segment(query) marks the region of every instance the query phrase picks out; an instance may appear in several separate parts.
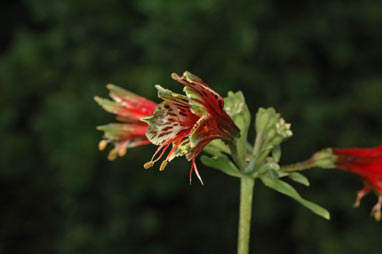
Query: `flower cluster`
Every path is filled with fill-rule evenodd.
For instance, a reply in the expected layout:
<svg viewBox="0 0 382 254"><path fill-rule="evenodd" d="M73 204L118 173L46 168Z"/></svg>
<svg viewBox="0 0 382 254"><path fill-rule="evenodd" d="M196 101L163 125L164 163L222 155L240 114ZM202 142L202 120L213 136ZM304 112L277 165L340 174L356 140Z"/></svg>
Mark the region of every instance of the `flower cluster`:
<svg viewBox="0 0 382 254"><path fill-rule="evenodd" d="M291 137L290 124L285 122L281 115L272 108L260 108L255 119L256 137L253 148L247 141L247 134L250 123L250 114L241 93L229 93L226 99L226 108L223 98L200 78L186 71L182 76L173 73L171 77L183 85L184 94L175 93L159 85L155 86L158 91L158 97L163 101L158 104L114 85L107 85L112 100L95 97L96 102L107 111L116 115L117 122L96 127L105 134L99 144L99 149L104 150L109 143L114 145L108 155L108 160L113 160L119 156L124 156L128 148L149 144L158 146L151 159L143 167L147 169L153 167L156 162L162 160L159 170L163 171L169 162L177 157L184 156L192 164L188 175L191 183L193 171L203 185L203 183L196 165L195 159L210 142L218 139L224 142L214 141L206 150L212 157L202 157L203 163L235 177L260 178L265 185L293 198L317 214L329 219L329 214L325 209L302 198L288 183L284 182L280 178L287 176L294 181L309 185L308 180L302 175L293 171L306 169L314 167L329 168L337 168L358 174L364 180L364 187L358 194L354 206L359 206L361 199L373 189L379 197L377 204L371 209L375 219L380 220L382 216L382 146L370 148L328 148L314 154L308 161L280 167L279 162L281 154L280 143ZM232 161L224 154L230 154Z"/></svg>
<svg viewBox="0 0 382 254"><path fill-rule="evenodd" d="M126 154L127 148L135 147L151 143L146 137L147 124L139 119L143 117L153 114L155 108L157 104L149 100L114 85L108 83L107 87L110 91L110 96L114 101L98 97L94 97L95 101L107 111L117 115L116 119L120 123L113 123L101 126L97 126L97 130L104 131L104 138L99 143L99 149L104 150L108 143L112 143L115 147L108 153L108 160L114 160L118 155L123 156Z"/></svg>
<svg viewBox="0 0 382 254"><path fill-rule="evenodd" d="M160 171L164 170L168 162L179 156L185 156L187 160L192 162L189 176L191 181L193 171L202 183L201 178L196 166L195 159L209 142L215 139L220 139L229 144L234 142L235 138L239 137L240 131L233 121L224 110L224 99L198 77L186 71L182 76L172 74L173 79L184 85L185 95L175 93L156 84L158 96L164 101L157 105L150 101L113 85L107 85L111 91L110 95L115 102L97 97L96 100L105 110L118 115L117 119L125 123L104 125L97 128L103 130L106 138L99 143L101 151L110 141L114 143L115 147L109 154L109 159L113 159L118 155L124 155L127 147L137 146L149 143L159 146L149 162L145 163L144 168L150 168L163 156L171 145L170 150L160 166Z"/></svg>

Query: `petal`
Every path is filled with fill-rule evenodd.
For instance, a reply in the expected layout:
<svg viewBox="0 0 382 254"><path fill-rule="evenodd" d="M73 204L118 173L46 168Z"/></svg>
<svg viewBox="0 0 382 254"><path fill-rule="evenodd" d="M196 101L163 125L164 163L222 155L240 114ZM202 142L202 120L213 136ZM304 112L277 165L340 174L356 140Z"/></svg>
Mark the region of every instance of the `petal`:
<svg viewBox="0 0 382 254"><path fill-rule="evenodd" d="M201 117L205 115L209 115L215 119L216 124L220 131L220 138L227 141L231 142L234 137L240 136L240 131L233 121L224 110L224 100L219 94L214 91L198 77L186 71L182 77L174 73L172 74L172 78L176 80L186 86L184 90L187 95L191 109L192 113Z"/></svg>
<svg viewBox="0 0 382 254"><path fill-rule="evenodd" d="M181 94L175 93L168 89L166 89L159 85L155 85L155 87L158 91L158 97L162 99L167 101L176 102L182 104L187 104L188 101L187 97Z"/></svg>
<svg viewBox="0 0 382 254"><path fill-rule="evenodd" d="M104 110L111 113L118 114L121 112L123 113L123 106L115 102L108 99L101 98L97 96L95 96L94 99Z"/></svg>
<svg viewBox="0 0 382 254"><path fill-rule="evenodd" d="M132 139L136 138L145 139L145 134L147 127L147 126L142 125L113 123L111 124L104 125L100 126L97 126L97 130L104 131L104 137L108 139L113 141L115 140Z"/></svg>
<svg viewBox="0 0 382 254"><path fill-rule="evenodd" d="M223 98L217 93L213 90L197 76L187 71L184 72L182 77L181 77L175 73L172 74L172 78L177 81L188 87L192 88L199 96L197 97L193 95L190 96L191 98L190 104L196 103L200 103L209 113L214 114L223 114L224 102ZM188 89L184 92L191 92ZM192 102L194 98L195 102Z"/></svg>
<svg viewBox="0 0 382 254"><path fill-rule="evenodd" d="M191 112L195 114L196 115L201 116L208 113L208 110L204 102L203 103L203 99L197 91L190 87L187 86L183 89L187 96L189 104L191 105L191 109L190 107Z"/></svg>
<svg viewBox="0 0 382 254"><path fill-rule="evenodd" d="M348 155L364 157L382 157L382 146L375 146L377 147L369 148L337 148L333 149L333 153L336 155Z"/></svg>
<svg viewBox="0 0 382 254"><path fill-rule="evenodd" d="M189 161L197 156L198 156L205 146L210 142L215 139L225 139L222 131L218 127L215 120L208 115L203 115L198 121L191 130L189 138L190 142L190 146L192 150L186 156Z"/></svg>
<svg viewBox="0 0 382 254"><path fill-rule="evenodd" d="M193 124L187 125L182 124L188 121L186 113L184 112L185 116L179 114L183 114L183 111L180 111L176 104L169 101L165 101L158 105L155 110L153 115L145 117L140 120L147 122L148 126L146 133L147 138L155 145L161 145L173 139L184 131L190 130Z"/></svg>
<svg viewBox="0 0 382 254"><path fill-rule="evenodd" d="M136 110L144 115L151 115L154 110L157 104L145 98L135 94L131 92L120 87L116 86L112 84L108 84L107 87L108 88L110 92L110 97L114 99L113 100L131 110Z"/></svg>
<svg viewBox="0 0 382 254"><path fill-rule="evenodd" d="M158 92L158 97L162 98L164 101L156 107L153 115L140 119L146 122L149 126L146 133L147 138L153 143L157 145L161 145L172 140L183 133L185 131L189 131L198 119L199 118L190 111L190 106L188 103L187 97L183 95L175 93L158 85L156 85Z"/></svg>

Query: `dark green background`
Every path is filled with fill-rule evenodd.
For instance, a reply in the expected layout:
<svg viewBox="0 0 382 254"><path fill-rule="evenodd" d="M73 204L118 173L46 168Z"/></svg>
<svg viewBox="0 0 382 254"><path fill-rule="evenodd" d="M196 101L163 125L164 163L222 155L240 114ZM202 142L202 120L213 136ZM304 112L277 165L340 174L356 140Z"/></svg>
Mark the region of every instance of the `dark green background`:
<svg viewBox="0 0 382 254"><path fill-rule="evenodd" d="M107 96L105 84L111 82L157 101L154 84L158 83L179 92L183 87L170 79L170 73L188 70L202 77L224 96L228 90L243 90L252 113L260 106L274 106L292 125L294 136L283 145L283 164L306 159L312 153L324 147L374 146L382 143L382 75L380 66L382 54L382 3L378 1L315 1L141 0L132 1L114 0L103 1L79 0L19 0L1 2L0 17L0 253L66 254L83 253L156 253L235 253L239 190L239 181L198 164L205 186L195 181L190 187L187 179L190 164L183 159L173 161L164 172L142 169L143 163L149 160L155 148L147 146L129 150L126 156L113 162L106 161L106 152L98 152L97 144L103 134L95 130L95 126L113 121L113 116L105 112L92 100L94 95ZM252 252L261 253L333 254L344 253L381 253L382 225L368 216L376 200L376 195L369 195L357 210L352 208L356 191L362 187L359 177L343 171L315 169L305 173L312 180L310 189L294 184L303 196L329 209L333 218L329 222L313 214L290 199L264 187L260 182L256 183L252 229ZM253 128L249 138L255 138Z"/></svg>

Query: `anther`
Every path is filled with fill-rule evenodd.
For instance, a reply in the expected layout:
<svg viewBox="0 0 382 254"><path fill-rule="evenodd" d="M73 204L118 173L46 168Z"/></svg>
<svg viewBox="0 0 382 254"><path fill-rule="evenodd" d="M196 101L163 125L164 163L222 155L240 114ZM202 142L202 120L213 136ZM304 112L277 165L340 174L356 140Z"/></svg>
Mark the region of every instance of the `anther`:
<svg viewBox="0 0 382 254"><path fill-rule="evenodd" d="M148 161L150 162L147 162L144 164L144 168L147 169L151 168L154 164L154 162L152 161Z"/></svg>
<svg viewBox="0 0 382 254"><path fill-rule="evenodd" d="M159 170L162 171L164 170L167 165L168 161L167 163L167 160L163 160L160 166Z"/></svg>
<svg viewBox="0 0 382 254"><path fill-rule="evenodd" d="M374 217L376 221L380 221L382 216L381 213L381 211L377 211L374 213Z"/></svg>
<svg viewBox="0 0 382 254"><path fill-rule="evenodd" d="M115 160L117 157L117 153L118 153L116 149L112 149L109 153L107 158L109 159L107 160Z"/></svg>
<svg viewBox="0 0 382 254"><path fill-rule="evenodd" d="M122 156L126 155L127 149L124 147L118 150L118 154L120 157L124 157Z"/></svg>
<svg viewBox="0 0 382 254"><path fill-rule="evenodd" d="M98 145L99 150L101 151L105 149L108 143L106 140L101 140Z"/></svg>

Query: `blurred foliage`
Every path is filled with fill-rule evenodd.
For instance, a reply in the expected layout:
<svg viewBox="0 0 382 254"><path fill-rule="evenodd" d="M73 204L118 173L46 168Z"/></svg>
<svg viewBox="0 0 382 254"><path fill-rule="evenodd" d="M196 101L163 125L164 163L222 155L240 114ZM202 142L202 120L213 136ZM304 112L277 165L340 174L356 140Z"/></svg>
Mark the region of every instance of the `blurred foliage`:
<svg viewBox="0 0 382 254"><path fill-rule="evenodd" d="M102 134L94 126L112 121L112 116L103 111L92 99L94 95L106 96L105 83L112 82L156 101L154 85L159 82L171 89L180 91L181 87L170 79L170 73L188 70L202 77L223 95L229 90L242 90L253 114L260 107L274 106L292 126L294 137L284 144L282 164L304 159L323 147L372 146L382 143L382 76L379 65L382 55L382 3L377 1L251 1L205 0L183 1L170 0L102 1L70 0L17 0L1 2L0 83L0 253L164 253L235 253L239 190L238 180L197 164L206 185L202 187L196 182L190 187L187 178L189 163L182 159L175 160L164 172L142 169L143 163L149 160L154 147L144 147L130 150L126 156L111 163L106 160L106 153L97 151L97 143ZM312 187L295 186L303 196L328 208L332 216L331 221L325 221L286 197L266 188L258 181L255 189L252 243L258 253L380 253L381 225L369 218L369 212L376 199L373 195L368 196L359 209L352 209L355 193L362 186L358 177L341 171L315 169L307 173ZM249 139L254 138L253 128Z"/></svg>

